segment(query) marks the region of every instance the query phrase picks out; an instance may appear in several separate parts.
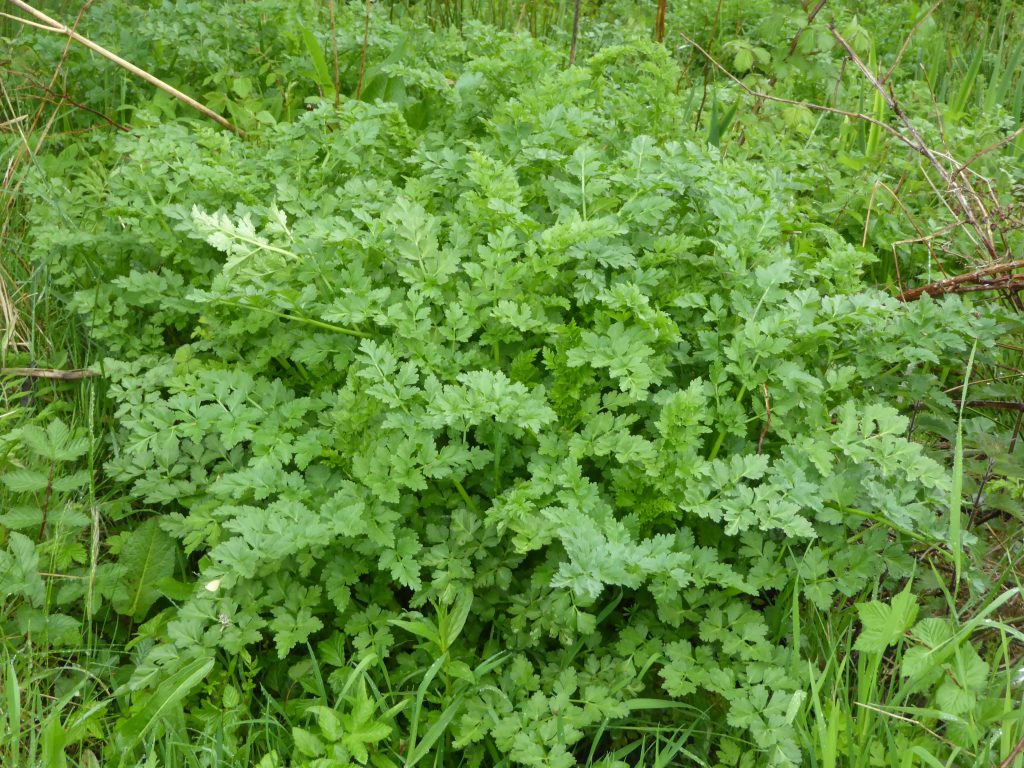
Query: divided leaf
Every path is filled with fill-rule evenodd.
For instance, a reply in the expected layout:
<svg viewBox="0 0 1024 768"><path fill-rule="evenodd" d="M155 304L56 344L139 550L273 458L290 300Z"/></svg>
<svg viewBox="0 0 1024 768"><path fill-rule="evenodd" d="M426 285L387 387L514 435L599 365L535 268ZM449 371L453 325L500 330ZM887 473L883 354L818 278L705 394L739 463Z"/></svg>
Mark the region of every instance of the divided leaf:
<svg viewBox="0 0 1024 768"><path fill-rule="evenodd" d="M878 601L858 604L857 608L860 616L862 627L854 646L856 650L868 653L882 653L890 646L898 642L913 625L918 613L917 597L911 592L909 583L903 591L893 597L889 604Z"/></svg>

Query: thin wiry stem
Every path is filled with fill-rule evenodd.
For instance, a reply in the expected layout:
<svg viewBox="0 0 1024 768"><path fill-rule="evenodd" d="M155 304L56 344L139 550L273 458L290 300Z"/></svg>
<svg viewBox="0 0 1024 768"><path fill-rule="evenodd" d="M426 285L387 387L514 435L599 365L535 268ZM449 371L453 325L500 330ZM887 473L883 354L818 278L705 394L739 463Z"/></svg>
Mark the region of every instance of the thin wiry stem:
<svg viewBox="0 0 1024 768"><path fill-rule="evenodd" d="M57 34L65 35L126 70L182 102L188 105L232 131L240 135L244 135L243 131L235 126L228 120L189 96L151 74L57 21L22 0L6 0L10 3L41 21L45 30ZM41 26L32 22L31 26Z"/></svg>
<svg viewBox="0 0 1024 768"><path fill-rule="evenodd" d="M371 5L372 0L366 0L365 8L364 31L359 74L355 98L357 101L361 99L365 73L369 38Z"/></svg>
<svg viewBox="0 0 1024 768"><path fill-rule="evenodd" d="M811 102L789 99L754 90L748 86L729 71L698 43L683 33L679 33L683 40L697 50L717 69L742 90L752 97L783 104L802 107L816 111L820 111L870 123L878 126L909 147L916 149L916 145L909 139L893 127L866 114L853 112Z"/></svg>
<svg viewBox="0 0 1024 768"><path fill-rule="evenodd" d="M339 58L337 42L336 17L336 9L335 0L329 0L330 19L334 82L335 88L335 108L340 107L340 73Z"/></svg>

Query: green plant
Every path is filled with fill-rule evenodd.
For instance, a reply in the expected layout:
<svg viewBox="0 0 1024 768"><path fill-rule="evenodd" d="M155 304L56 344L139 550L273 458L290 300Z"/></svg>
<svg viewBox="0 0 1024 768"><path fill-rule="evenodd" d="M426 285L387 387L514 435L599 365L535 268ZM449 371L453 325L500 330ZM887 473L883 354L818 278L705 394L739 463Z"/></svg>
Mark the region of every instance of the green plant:
<svg viewBox="0 0 1024 768"><path fill-rule="evenodd" d="M1015 765L1015 750L1022 736L1018 709L1021 696L1017 668L1011 660L1011 638L1017 630L993 617L1020 595L1016 587L984 601L960 617L955 607L948 606L949 617L919 617L920 601L907 589L888 601L870 600L857 605L861 627L855 638L856 624L845 626L827 618L835 637L833 645L823 650L827 659L823 669L814 671L806 716L799 719L802 740L818 764L827 768L839 765L864 766Z"/></svg>
<svg viewBox="0 0 1024 768"><path fill-rule="evenodd" d="M16 623L19 634L60 645L79 641L77 620L51 609L83 596L85 589L65 588L56 597L39 572L70 569L75 580L85 580L89 571L87 550L81 544L81 532L94 523L90 515L71 499L89 484L87 471L66 472L64 466L79 459L89 451L89 440L83 429L73 432L60 418L53 418L45 428L29 423L9 433L6 440L25 447L26 457L0 476L8 490L28 503L11 505L0 520L8 532L6 538L7 551L0 553L0 589L7 607L5 619ZM40 567L40 559L45 559L49 567Z"/></svg>
<svg viewBox="0 0 1024 768"><path fill-rule="evenodd" d="M702 60L646 41L655 3L584 4L579 66L563 72L571 3L401 4L369 15L363 68L363 6L327 8L261 0L210 12L206 4L108 4L85 15L82 30L197 95L247 130L247 140L227 136L75 48L60 73L66 94L124 122L131 132L81 134L97 115L65 105L14 149L19 181L10 207L29 319L2 337L17 365L92 366L103 384L6 387L10 432L0 436L6 707L1 759L162 766L488 765L981 766L1012 760L1019 735L1015 684L1014 571L1022 498L1014 418L991 418L982 398L1017 400L1014 353L995 348L1020 322L1000 307L958 296L901 303L889 297L917 279L930 282L972 244L956 229L936 241L915 239L947 217L927 172L883 128L750 98ZM668 27L692 32L752 89L894 117L844 57L827 24L838 30L917 116L928 141L964 158L1004 134L1021 107L1014 14L833 2L820 14L763 1L673 4ZM8 118L29 112L40 69L48 82L65 43L18 28ZM978 160L1011 214L1011 146ZM495 33L472 18L549 32L548 41ZM30 346L38 313L61 339Z"/></svg>
<svg viewBox="0 0 1024 768"><path fill-rule="evenodd" d="M475 764L499 753L525 765L572 765L580 752L612 756L630 740L605 724L627 722L653 700L704 709L767 764L797 764L801 760L794 720L814 679L769 602L800 572L803 596L819 606L910 575L915 548L944 546L949 474L907 432L894 395L946 414L954 407L933 367L1000 333L994 317L955 297L902 304L866 286L859 274L872 259L817 220L799 250L790 245L801 184L674 138L684 104L668 54L648 42L609 47L575 70L559 72L539 44L467 28L466 37L428 55L417 47L433 40L406 35L388 67L391 101L322 103L293 122L268 125L250 142L178 124L155 125L118 141L116 170L55 207L74 211L80 229L70 238L44 208L32 208L34 246L58 281L77 288L72 304L113 356L103 363L119 426L106 469L140 501L163 511L131 536L172 535L199 569L197 586L179 608L168 610L126 690L138 693L126 730L144 737L155 701L179 706L217 657L275 645L263 682L283 696L282 675L312 648L336 672L369 660L349 704L341 692L348 674L300 674L306 694L289 717L315 716L317 732L295 725L297 754L379 764L456 751ZM116 609L142 616L159 592L149 583ZM355 741L342 722L357 715L373 737ZM690 739L708 760L725 748ZM428 121L417 128L415 104L430 104ZM107 254L101 264L88 256L101 241ZM372 685L393 698L373 704Z"/></svg>
<svg viewBox="0 0 1024 768"><path fill-rule="evenodd" d="M85 617L92 618L106 601L116 612L142 620L162 593L158 585L171 578L176 563L173 541L159 528L156 520L149 520L130 531L108 540L109 550L118 557L114 562L98 563L96 503L86 494L91 482L87 469L72 471L66 467L91 451L91 441L85 429L71 430L61 419L53 418L44 428L30 422L12 431L6 439L27 449L28 461L11 461L16 465L2 473L0 480L20 503L12 504L0 520L7 531L7 552L0 553L0 585L7 605L6 620L16 622L18 633L48 644L71 645L81 642L78 619L59 612L59 608L84 601ZM39 572L54 574L60 581L46 581ZM92 545L83 542L92 527Z"/></svg>

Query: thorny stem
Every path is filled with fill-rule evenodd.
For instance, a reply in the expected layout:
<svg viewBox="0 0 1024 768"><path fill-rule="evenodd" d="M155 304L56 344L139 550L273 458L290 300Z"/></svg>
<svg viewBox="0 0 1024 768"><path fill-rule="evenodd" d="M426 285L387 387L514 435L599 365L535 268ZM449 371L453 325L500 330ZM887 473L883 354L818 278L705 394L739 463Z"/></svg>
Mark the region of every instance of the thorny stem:
<svg viewBox="0 0 1024 768"><path fill-rule="evenodd" d="M972 272L959 275L934 283L904 292L898 298L903 301L908 301L916 299L926 293L930 295L935 296L950 292L965 283L980 282L980 278L1003 272L1011 272L1016 269L1024 267L1024 259L1005 263L995 264ZM1012 280L1015 276L1009 276L1003 280Z"/></svg>

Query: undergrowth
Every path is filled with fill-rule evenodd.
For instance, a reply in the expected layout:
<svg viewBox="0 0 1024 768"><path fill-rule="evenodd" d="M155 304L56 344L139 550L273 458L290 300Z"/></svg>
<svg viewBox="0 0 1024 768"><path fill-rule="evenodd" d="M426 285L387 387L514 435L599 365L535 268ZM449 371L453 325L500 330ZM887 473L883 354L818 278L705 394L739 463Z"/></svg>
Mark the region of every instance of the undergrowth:
<svg viewBox="0 0 1024 768"><path fill-rule="evenodd" d="M283 766L1023 766L1020 679L1020 318L1015 290L905 292L981 266L932 169L879 125L899 125L844 56L840 39L879 72L898 64L892 90L928 142L959 158L1011 137L971 166L990 186L1006 252L1018 247L1013 130L1021 115L1016 13L1008 5L989 17L896 3L869 10L849 1L817 19L778 4L686 3L671 11L668 34L696 30L709 55L649 42L646 10L620 3L585 11L578 66L566 68L565 8L411 4L373 10L365 51L361 5L329 9L267 0L237 5L102 5L85 13L79 28L226 114L246 135L230 134L77 47L44 91L67 40L12 25L5 102L5 263L0 538L4 689L0 755L10 765ZM473 17L547 33L544 39L496 31ZM821 105L874 117L876 124L821 112ZM929 91L898 67L927 70Z"/></svg>

